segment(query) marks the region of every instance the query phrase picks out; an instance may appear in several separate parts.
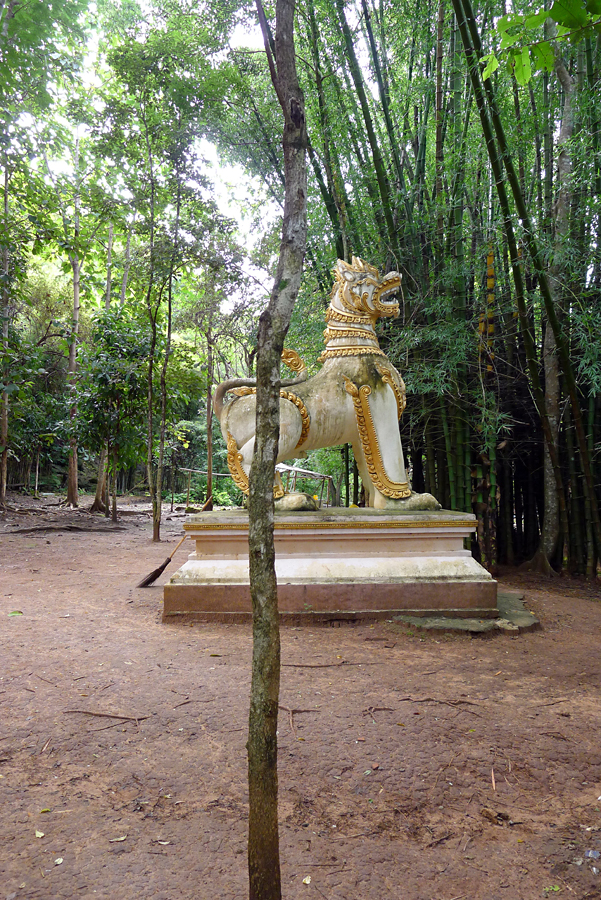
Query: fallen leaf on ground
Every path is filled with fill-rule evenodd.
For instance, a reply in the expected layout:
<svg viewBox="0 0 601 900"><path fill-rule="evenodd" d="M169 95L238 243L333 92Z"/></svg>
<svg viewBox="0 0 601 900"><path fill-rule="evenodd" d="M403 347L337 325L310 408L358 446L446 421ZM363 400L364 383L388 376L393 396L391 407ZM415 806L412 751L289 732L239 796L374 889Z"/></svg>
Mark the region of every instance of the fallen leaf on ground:
<svg viewBox="0 0 601 900"><path fill-rule="evenodd" d="M35 834L36 838L43 838L44 836L44 832L37 830L36 829Z"/></svg>
<svg viewBox="0 0 601 900"><path fill-rule="evenodd" d="M125 836L121 836L114 839L109 839L110 844L111 843L116 842L122 842L126 840L127 836L128 835L123 835Z"/></svg>
<svg viewBox="0 0 601 900"><path fill-rule="evenodd" d="M61 857L59 857L54 860L54 861L56 865L61 865L63 862L63 858Z"/></svg>
<svg viewBox="0 0 601 900"><path fill-rule="evenodd" d="M24 615L22 611L18 610L15 610L8 613L9 618L10 617L20 616Z"/></svg>
<svg viewBox="0 0 601 900"><path fill-rule="evenodd" d="M302 883L307 885L311 883L311 876L309 875L304 878Z"/></svg>

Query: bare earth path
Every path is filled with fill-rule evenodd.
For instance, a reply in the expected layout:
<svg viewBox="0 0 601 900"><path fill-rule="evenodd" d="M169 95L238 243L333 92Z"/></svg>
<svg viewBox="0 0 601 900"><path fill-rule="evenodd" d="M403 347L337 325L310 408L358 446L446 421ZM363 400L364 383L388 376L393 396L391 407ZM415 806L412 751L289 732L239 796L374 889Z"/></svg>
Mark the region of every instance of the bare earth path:
<svg viewBox="0 0 601 900"><path fill-rule="evenodd" d="M525 589L527 604L542 618L543 631L516 637L422 636L393 626L284 629L280 739L280 811L284 897L288 900L517 900L544 897L601 898L601 791L601 591L579 582L538 580L514 574L504 582ZM181 532L181 518L166 522L164 544L152 545L149 518L124 515L120 531L103 531L105 522L78 511L39 510L39 515L10 514L0 521L0 877L0 899L238 900L247 896L245 748L251 638L248 626L161 625L161 585L185 557L184 547L156 587L139 591L132 586L166 557Z"/></svg>

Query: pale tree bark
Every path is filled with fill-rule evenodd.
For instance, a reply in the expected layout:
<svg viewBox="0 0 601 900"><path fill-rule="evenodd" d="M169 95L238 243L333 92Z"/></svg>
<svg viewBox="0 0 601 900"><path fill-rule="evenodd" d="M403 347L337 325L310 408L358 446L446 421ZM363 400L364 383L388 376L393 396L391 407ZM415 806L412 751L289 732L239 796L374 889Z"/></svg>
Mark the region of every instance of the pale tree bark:
<svg viewBox="0 0 601 900"><path fill-rule="evenodd" d="M275 569L273 488L279 436L279 417L280 357L299 287L306 244L306 152L307 140L303 95L297 79L293 34L295 1L277 0L275 42L271 38L261 1L256 0L272 79L284 116L285 205L280 253L274 285L268 306L260 318L257 348L257 413L255 450L250 475L249 515L249 557L253 618L253 651L248 744L249 822L248 856L250 900L281 900L277 795L277 725L280 673L279 623Z"/></svg>

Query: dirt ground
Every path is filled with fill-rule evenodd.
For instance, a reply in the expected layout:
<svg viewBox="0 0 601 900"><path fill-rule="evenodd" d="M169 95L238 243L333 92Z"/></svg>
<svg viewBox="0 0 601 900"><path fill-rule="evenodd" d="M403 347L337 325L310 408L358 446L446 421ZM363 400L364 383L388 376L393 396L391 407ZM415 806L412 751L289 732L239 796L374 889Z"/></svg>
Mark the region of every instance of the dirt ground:
<svg viewBox="0 0 601 900"><path fill-rule="evenodd" d="M395 625L283 628L279 765L282 875L285 900L528 900L542 897L601 898L601 589L565 579L546 581L513 572L501 581L525 591L526 603L541 619L543 630L514 637L430 636ZM247 799L245 754L251 637L248 625L161 625L162 584L185 558L184 547L155 587L139 590L135 583L165 559L183 530L181 517L165 521L163 544L152 545L150 520L133 500L125 509L117 530L101 517L12 496L11 504L36 508L0 518L0 617L2 642L0 700L0 899L239 900L247 895L246 854Z"/></svg>

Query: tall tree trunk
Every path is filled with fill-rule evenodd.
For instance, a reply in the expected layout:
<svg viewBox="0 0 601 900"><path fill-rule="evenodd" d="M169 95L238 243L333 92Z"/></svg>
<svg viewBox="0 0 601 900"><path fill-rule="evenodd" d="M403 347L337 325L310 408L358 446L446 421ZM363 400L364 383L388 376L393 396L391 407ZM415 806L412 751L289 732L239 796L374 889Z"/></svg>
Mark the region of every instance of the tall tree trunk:
<svg viewBox="0 0 601 900"><path fill-rule="evenodd" d="M125 303L128 281L129 273L131 266L131 240L135 223L135 215L129 227L127 233L123 272L120 294L120 307L123 307Z"/></svg>
<svg viewBox="0 0 601 900"><path fill-rule="evenodd" d="M70 339L68 366L71 401L69 416L71 428L69 462L68 460L67 504L74 507L78 507L78 466L77 437L75 433L75 423L77 415L77 353L79 326L81 262L78 246L80 230L79 163L79 139L75 139L74 164L76 180L76 188L74 198L73 241L74 250L70 252L70 259L73 275L73 312Z"/></svg>
<svg viewBox="0 0 601 900"><path fill-rule="evenodd" d="M562 121L557 143L558 154L557 163L557 195L554 210L555 230L553 262L550 268L549 286L556 310L561 310L562 292L561 278L565 273L565 245L570 230L571 178L572 170L570 144L573 132L573 96L576 84L559 57L554 67L563 90L564 98ZM559 537L559 504L552 466L547 447L544 447L544 518L541 540L542 549L550 563L554 563ZM545 402L554 439L558 444L560 413L560 377L556 341L551 327L547 323L543 352L545 372Z"/></svg>
<svg viewBox="0 0 601 900"><path fill-rule="evenodd" d="M105 310L110 310L112 283L112 254L114 235L114 228L112 223L110 223L108 232L107 253L107 272L106 279L105 302Z"/></svg>
<svg viewBox="0 0 601 900"><path fill-rule="evenodd" d="M3 276L1 313L2 317L2 350L5 355L8 351L10 287L9 282L9 273L10 259L8 243L8 233L9 229L8 216L9 209L8 200L8 188L9 184L8 161L5 154L3 209L4 218L3 229L6 242L2 252L2 272ZM1 392L0 405L0 508L5 508L6 502L8 455L8 429L9 395L7 390ZM8 372L0 372L3 381L7 380Z"/></svg>
<svg viewBox="0 0 601 900"><path fill-rule="evenodd" d="M155 496L156 500L153 504L153 541L160 541L160 531L162 512L162 500L167 410L167 374L172 342L173 285L174 273L178 250L180 216L181 210L181 173L176 169L177 187L176 212L174 227L174 239L169 268L167 291L167 330L163 362L160 375L160 388L161 406L158 455L155 488Z"/></svg>
<svg viewBox="0 0 601 900"><path fill-rule="evenodd" d="M80 279L81 269L78 252L73 252L71 259L71 263L73 274L73 316L70 340L68 365L71 402L69 415L72 431L70 439L70 448L68 468L67 496L66 501L68 505L78 507L78 468L77 437L74 431L77 412L77 348L79 324L80 294Z"/></svg>
<svg viewBox="0 0 601 900"><path fill-rule="evenodd" d="M212 509L214 504L210 500L213 493L213 450L212 427L213 418L212 399L212 389L214 381L213 364L213 339L211 327L209 325L206 336L207 340L207 482L206 503L209 504L205 509Z"/></svg>
<svg viewBox="0 0 601 900"><path fill-rule="evenodd" d="M303 95L297 79L293 34L295 0L276 0L276 42L271 42L261 0L256 0L272 79L284 116L285 203L281 246L274 285L268 306L260 317L257 347L257 414L255 450L250 475L249 513L249 558L253 619L253 652L248 744L249 822L248 856L250 900L281 900L277 799L277 726L280 672L279 622L275 568L273 489L279 437L279 416L280 358L299 287L306 244L306 128Z"/></svg>
<svg viewBox="0 0 601 900"><path fill-rule="evenodd" d="M150 139L150 131L146 118L144 105L142 103L140 111L144 129L144 137L147 155L148 171L150 186L149 258L149 267L148 282L145 298L145 304L151 328L151 339L148 358L147 381L147 456L146 461L148 488L152 504L153 528L153 542L160 542L160 530L162 506L157 490L154 467L154 372L157 341L157 322L162 296L162 288L154 306L153 299L155 276L155 212L156 184L154 166L154 156Z"/></svg>
<svg viewBox="0 0 601 900"><path fill-rule="evenodd" d="M112 448L112 492L111 520L116 524L118 520L117 499L117 479L118 457L118 445L117 447L118 437L116 438Z"/></svg>
<svg viewBox="0 0 601 900"><path fill-rule="evenodd" d="M443 143L443 45L444 31L444 18L445 6L443 0L440 1L438 11L436 49L436 82L435 117L435 191L437 215L436 234L435 263L436 274L440 278L444 264L444 209L443 182L444 166Z"/></svg>
<svg viewBox="0 0 601 900"><path fill-rule="evenodd" d="M105 512L105 506L103 500L106 472L107 446L104 445L101 451L98 464L98 469L97 482L94 500L90 508L90 512ZM105 292L105 310L108 311L110 307L112 284L112 254L114 235L114 230L112 222L109 227L107 246L107 270Z"/></svg>
<svg viewBox="0 0 601 900"><path fill-rule="evenodd" d="M105 485L107 452L107 447L105 444L102 448L99 459L98 466L97 482L94 500L90 508L90 512L105 512L105 505L103 501Z"/></svg>

